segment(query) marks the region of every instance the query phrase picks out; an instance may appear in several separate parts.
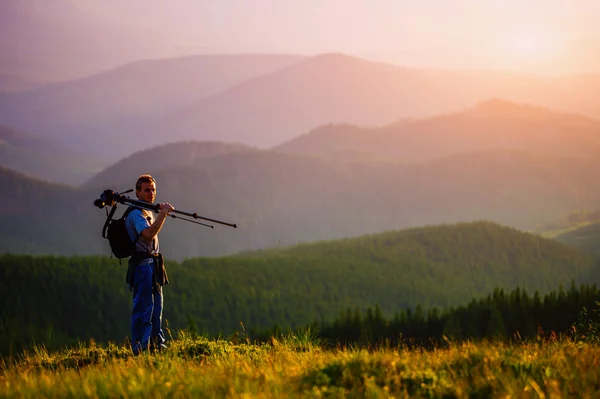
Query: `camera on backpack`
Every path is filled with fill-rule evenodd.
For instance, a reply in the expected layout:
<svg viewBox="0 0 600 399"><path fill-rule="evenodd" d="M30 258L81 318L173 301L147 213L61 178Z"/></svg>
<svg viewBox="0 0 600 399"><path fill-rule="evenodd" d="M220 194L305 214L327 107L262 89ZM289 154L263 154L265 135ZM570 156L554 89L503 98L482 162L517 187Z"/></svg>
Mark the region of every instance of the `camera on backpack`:
<svg viewBox="0 0 600 399"><path fill-rule="evenodd" d="M114 192L113 190L107 189L101 193L100 198L96 199L93 204L99 208L101 209L105 207L106 206L114 206L117 201L117 200L120 196L119 194Z"/></svg>

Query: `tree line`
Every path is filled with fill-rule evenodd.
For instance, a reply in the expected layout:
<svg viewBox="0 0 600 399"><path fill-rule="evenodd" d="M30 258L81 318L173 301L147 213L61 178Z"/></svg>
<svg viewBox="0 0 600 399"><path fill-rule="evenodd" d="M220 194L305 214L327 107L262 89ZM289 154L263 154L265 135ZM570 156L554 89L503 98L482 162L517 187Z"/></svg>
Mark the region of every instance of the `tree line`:
<svg viewBox="0 0 600 399"><path fill-rule="evenodd" d="M328 322L315 322L305 327L317 338L332 345L414 345L421 346L438 345L447 341L456 341L486 339L525 340L564 334L575 335L581 339L590 338L599 339L600 313L600 291L596 285L581 284L578 288L573 282L568 290L561 288L542 296L536 291L533 295L529 295L526 290L520 288L510 291L498 289L486 297L478 300L471 300L468 304L444 310L433 308L425 312L421 306L396 313L392 318L385 318L379 306L371 307L365 309L349 308L341 312L335 320ZM255 332L256 338L263 340L286 331L276 327L270 330Z"/></svg>

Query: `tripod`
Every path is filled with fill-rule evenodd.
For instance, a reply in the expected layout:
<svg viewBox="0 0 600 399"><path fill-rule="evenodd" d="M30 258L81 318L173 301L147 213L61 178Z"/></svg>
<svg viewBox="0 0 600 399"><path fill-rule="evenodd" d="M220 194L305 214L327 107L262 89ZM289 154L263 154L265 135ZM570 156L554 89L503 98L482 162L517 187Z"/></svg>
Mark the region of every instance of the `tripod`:
<svg viewBox="0 0 600 399"><path fill-rule="evenodd" d="M134 190L128 190L122 194L106 188L102 193L99 198L94 201L95 206L101 209L107 206L111 206L116 207L117 203L133 205L144 209L151 210L157 213L160 211L160 204L154 204L139 200L136 200L123 195ZM237 228L236 224L201 216L194 212L195 213L186 212L177 210L173 210L172 213L174 213L190 217L194 219L199 219L235 228ZM203 226L209 227L214 229L214 226L212 225L181 217L173 214L169 214L170 217L193 223L199 224Z"/></svg>

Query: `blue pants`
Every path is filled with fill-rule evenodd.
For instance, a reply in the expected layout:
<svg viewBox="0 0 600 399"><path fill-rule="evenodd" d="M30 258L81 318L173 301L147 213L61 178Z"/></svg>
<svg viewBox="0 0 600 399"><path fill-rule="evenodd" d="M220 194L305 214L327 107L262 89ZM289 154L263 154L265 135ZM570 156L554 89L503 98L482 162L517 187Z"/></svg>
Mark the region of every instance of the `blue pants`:
<svg viewBox="0 0 600 399"><path fill-rule="evenodd" d="M135 271L133 290L133 302L131 324L131 335L132 349L135 355L149 348L149 344L159 346L165 342L165 338L162 328L162 314L163 302L162 289L158 290L154 289L154 263L152 262L139 264Z"/></svg>

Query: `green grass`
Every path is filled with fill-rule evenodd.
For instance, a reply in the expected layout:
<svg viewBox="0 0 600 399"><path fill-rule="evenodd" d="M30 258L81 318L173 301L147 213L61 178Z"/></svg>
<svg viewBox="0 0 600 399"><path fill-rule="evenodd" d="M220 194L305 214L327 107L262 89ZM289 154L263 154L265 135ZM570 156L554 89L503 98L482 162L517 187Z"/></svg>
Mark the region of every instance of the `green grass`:
<svg viewBox="0 0 600 399"><path fill-rule="evenodd" d="M103 347L92 344L52 353L41 348L0 369L0 398L72 398L87 397L158 398L217 397L246 398L348 397L502 398L571 397L596 397L600 391L600 347L587 343L579 343L566 339L513 344L498 341L451 343L435 350L411 349L400 347L325 349L308 336L289 335L260 345L239 340L213 340L181 333L164 352L133 357L128 347L113 345Z"/></svg>

